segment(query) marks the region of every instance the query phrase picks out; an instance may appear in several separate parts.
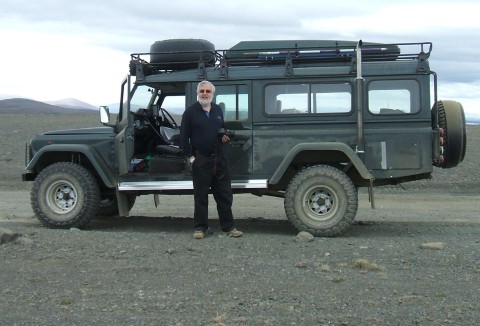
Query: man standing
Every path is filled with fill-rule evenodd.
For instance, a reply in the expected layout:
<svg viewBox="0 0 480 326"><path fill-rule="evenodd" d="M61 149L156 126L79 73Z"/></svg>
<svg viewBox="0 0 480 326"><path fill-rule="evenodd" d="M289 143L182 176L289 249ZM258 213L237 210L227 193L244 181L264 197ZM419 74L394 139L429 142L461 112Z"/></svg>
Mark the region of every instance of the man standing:
<svg viewBox="0 0 480 326"><path fill-rule="evenodd" d="M223 113L219 105L212 103L215 87L210 81L201 81L197 87L197 95L198 101L186 109L183 115L181 127L181 143L186 157L192 166L192 172L194 191L194 231L193 238L198 239L203 239L208 231L208 196L210 188L217 204L217 208L221 229L232 237L241 237L244 233L235 229L232 211L233 194L231 188L231 177L223 148L223 144L231 140L228 136L220 132L224 127Z"/></svg>

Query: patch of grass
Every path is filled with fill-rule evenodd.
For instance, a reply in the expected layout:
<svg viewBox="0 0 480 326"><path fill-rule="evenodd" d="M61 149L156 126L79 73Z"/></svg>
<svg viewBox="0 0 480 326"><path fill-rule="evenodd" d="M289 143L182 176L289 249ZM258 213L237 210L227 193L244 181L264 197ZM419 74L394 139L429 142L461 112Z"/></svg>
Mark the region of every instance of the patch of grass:
<svg viewBox="0 0 480 326"><path fill-rule="evenodd" d="M384 271L385 269L384 267L374 263L372 263L365 259L357 259L354 264L355 267L362 270L369 271Z"/></svg>
<svg viewBox="0 0 480 326"><path fill-rule="evenodd" d="M74 302L71 300L61 300L60 303L60 305L64 306L73 304Z"/></svg>
<svg viewBox="0 0 480 326"><path fill-rule="evenodd" d="M217 311L217 315L213 318L214 326L225 326L225 316L223 315L218 314L218 312Z"/></svg>

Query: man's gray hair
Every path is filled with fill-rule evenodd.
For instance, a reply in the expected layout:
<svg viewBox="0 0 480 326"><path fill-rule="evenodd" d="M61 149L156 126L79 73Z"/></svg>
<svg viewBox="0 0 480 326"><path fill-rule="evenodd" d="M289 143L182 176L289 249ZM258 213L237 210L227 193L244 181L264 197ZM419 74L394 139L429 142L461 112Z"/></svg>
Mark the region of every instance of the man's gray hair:
<svg viewBox="0 0 480 326"><path fill-rule="evenodd" d="M197 91L196 89L197 93L198 93L200 89L203 85L211 85L212 89L212 93L215 93L215 86L210 81L204 80L200 82L197 86Z"/></svg>

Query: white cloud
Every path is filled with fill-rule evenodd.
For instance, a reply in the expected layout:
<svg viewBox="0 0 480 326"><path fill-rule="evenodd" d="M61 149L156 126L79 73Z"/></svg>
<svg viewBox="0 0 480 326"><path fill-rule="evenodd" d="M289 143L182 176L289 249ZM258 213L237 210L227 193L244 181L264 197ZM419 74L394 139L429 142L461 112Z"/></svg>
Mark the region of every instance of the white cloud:
<svg viewBox="0 0 480 326"><path fill-rule="evenodd" d="M376 37L373 41L390 42L432 41L432 37L438 39L447 38L454 41L459 38L466 41L463 37L464 33L470 34L471 31L477 31L471 34L477 36L467 41L479 44L477 39L480 26L480 21L477 16L480 11L480 3L470 2L438 2L418 1L414 4L396 1L394 5L384 2L377 6L373 6L368 2L369 11L359 13L351 10L337 16L327 17L321 15L308 19L303 20L303 29L308 30L314 30L324 34L334 34L351 39L365 39L369 37Z"/></svg>
<svg viewBox="0 0 480 326"><path fill-rule="evenodd" d="M347 0L336 3L324 0L308 0L295 3L288 0L200 2L193 0L185 0L169 3L153 0L145 0L141 3L124 0L86 0L74 2L63 0L3 0L0 15L0 27L2 74L0 81L0 93L47 100L71 97L96 105L107 104L118 101L119 83L128 72L129 54L135 52L148 52L151 44L157 40L176 38L203 38L211 41L220 49L228 48L243 40L294 39L341 39L391 43L404 42L432 41L434 45L430 62L431 68L439 74L439 93L455 99L468 99L467 110L477 110L479 99L480 65L476 62L480 48L480 21L477 17L480 7L479 1L438 1L418 0L388 1L384 0L360 1Z"/></svg>
<svg viewBox="0 0 480 326"><path fill-rule="evenodd" d="M457 101L461 103L463 107L465 112L480 114L480 79L476 81L471 83L448 82L440 84L438 88L438 92L439 100L453 100Z"/></svg>
<svg viewBox="0 0 480 326"><path fill-rule="evenodd" d="M94 105L107 104L118 97L119 83L121 78L128 73L128 54L107 48L90 45L83 35L77 34L50 34L21 31L0 31L0 38L5 44L10 45L8 55L2 55L2 73L4 77L1 82L2 93L15 94L40 100L55 100L67 97L82 99L86 99Z"/></svg>
<svg viewBox="0 0 480 326"><path fill-rule="evenodd" d="M480 79L472 83L461 83L455 82L442 84L439 88L439 92L445 97L451 99L456 95L461 94L463 98L480 98ZM480 106L479 109L480 111Z"/></svg>

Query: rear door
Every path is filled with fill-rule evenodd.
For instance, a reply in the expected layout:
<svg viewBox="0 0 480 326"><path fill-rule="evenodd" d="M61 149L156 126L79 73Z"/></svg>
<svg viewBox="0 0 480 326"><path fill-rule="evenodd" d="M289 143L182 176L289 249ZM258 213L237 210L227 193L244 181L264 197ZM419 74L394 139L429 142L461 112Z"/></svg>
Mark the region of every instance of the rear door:
<svg viewBox="0 0 480 326"><path fill-rule="evenodd" d="M365 113L364 125L366 146L366 158L365 163L368 169L372 171L376 179L399 177L431 172L432 168L431 158L432 148L431 134L432 135L431 117L428 88L428 76L420 76L424 79L422 85L421 81L416 75L410 78L404 77L391 77L379 79L367 79L368 94L368 108Z"/></svg>

